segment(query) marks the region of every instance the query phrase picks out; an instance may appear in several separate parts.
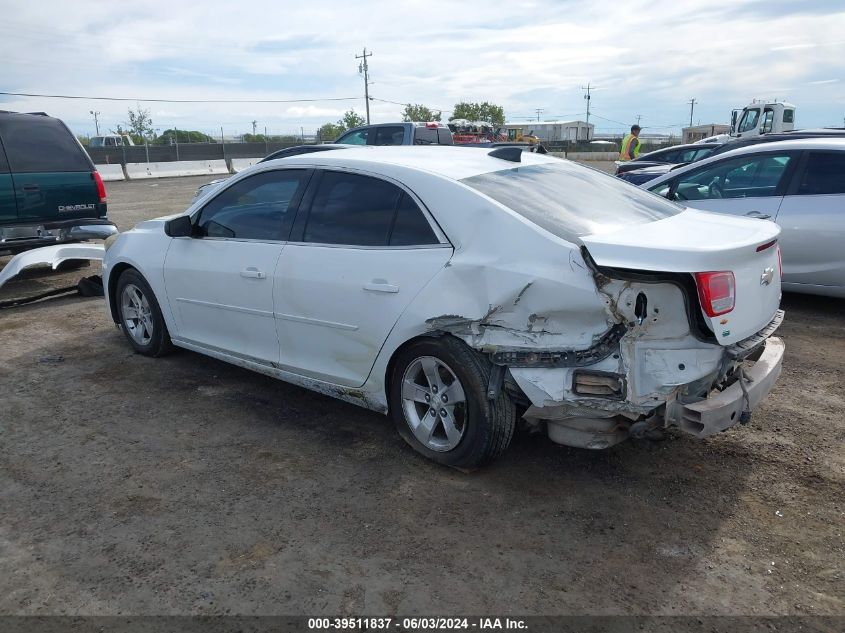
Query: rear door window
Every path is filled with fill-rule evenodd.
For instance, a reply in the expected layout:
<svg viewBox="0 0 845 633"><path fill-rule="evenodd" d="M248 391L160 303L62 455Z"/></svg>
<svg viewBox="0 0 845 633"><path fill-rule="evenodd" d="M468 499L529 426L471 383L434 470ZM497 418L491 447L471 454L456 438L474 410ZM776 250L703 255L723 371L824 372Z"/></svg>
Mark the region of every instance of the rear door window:
<svg viewBox="0 0 845 633"><path fill-rule="evenodd" d="M246 178L236 183L211 200L201 211L196 225L201 236L206 237L268 241L283 241L287 239L293 217L294 206L307 181L309 170L291 169L265 172Z"/></svg>
<svg viewBox="0 0 845 633"><path fill-rule="evenodd" d="M438 128L438 140L439 144L444 145L452 145L453 143L451 132L448 128Z"/></svg>
<svg viewBox="0 0 845 633"><path fill-rule="evenodd" d="M437 128L419 127L414 127L414 144L419 145L423 145L438 144Z"/></svg>
<svg viewBox="0 0 845 633"><path fill-rule="evenodd" d="M798 195L825 195L845 193L845 152L817 152L811 151L800 180Z"/></svg>
<svg viewBox="0 0 845 633"><path fill-rule="evenodd" d="M60 120L34 115L10 115L0 120L0 131L12 173L68 172L91 171L92 167L90 161L76 139Z"/></svg>
<svg viewBox="0 0 845 633"><path fill-rule="evenodd" d="M371 136L371 140L370 144L380 146L393 146L402 145L404 141L404 136L405 130L403 126L380 126L375 129L375 134Z"/></svg>
<svg viewBox="0 0 845 633"><path fill-rule="evenodd" d="M319 181L303 232L302 241L308 243L363 246L387 246L397 207L403 192L399 187L386 181L363 175L341 172L325 171Z"/></svg>
<svg viewBox="0 0 845 633"><path fill-rule="evenodd" d="M396 246L430 245L437 244L438 240L428 221L421 210L408 193L404 192L399 202L389 240L389 245Z"/></svg>

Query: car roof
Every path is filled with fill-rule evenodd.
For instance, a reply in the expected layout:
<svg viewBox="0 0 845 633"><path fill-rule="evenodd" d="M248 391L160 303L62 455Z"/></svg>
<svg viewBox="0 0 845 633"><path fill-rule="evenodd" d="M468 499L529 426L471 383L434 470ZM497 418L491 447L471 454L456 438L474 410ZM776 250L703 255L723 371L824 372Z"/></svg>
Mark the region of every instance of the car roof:
<svg viewBox="0 0 845 633"><path fill-rule="evenodd" d="M673 170L646 183L652 186L663 183L670 178L686 173L694 169L699 169L726 159L750 154L771 153L789 150L797 151L804 150L832 150L845 151L845 138L829 138L814 137L810 138L776 141L742 146L736 149L720 153L702 160L687 164L683 167Z"/></svg>
<svg viewBox="0 0 845 633"><path fill-rule="evenodd" d="M521 166L547 164L561 159L529 152L521 152L521 162L515 162L491 156L490 153L504 148L478 148L454 146L422 146L354 146L347 148L300 155L269 161L263 164L326 166L345 166L378 171L378 167L386 165L407 168L431 173L450 179L459 180L481 174L516 168Z"/></svg>
<svg viewBox="0 0 845 633"><path fill-rule="evenodd" d="M704 149L712 147L719 147L724 143L714 142L708 142L704 143L698 142L700 143L691 143L675 145L661 148L648 153L653 153L661 151L671 150L692 149Z"/></svg>
<svg viewBox="0 0 845 633"><path fill-rule="evenodd" d="M729 156L734 156L751 153L768 152L788 150L819 149L834 149L841 150L845 149L845 137L808 137L809 138L779 140L742 146L732 150L724 151L716 156L720 159ZM696 164L704 164L709 161L715 159L709 158Z"/></svg>

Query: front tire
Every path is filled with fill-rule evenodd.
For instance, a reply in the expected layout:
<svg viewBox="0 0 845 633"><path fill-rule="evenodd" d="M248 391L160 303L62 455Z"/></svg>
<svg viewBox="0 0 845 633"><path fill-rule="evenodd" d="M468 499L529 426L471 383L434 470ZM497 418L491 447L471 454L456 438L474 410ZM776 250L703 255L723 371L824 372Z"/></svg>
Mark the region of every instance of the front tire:
<svg viewBox="0 0 845 633"><path fill-rule="evenodd" d="M445 336L440 338L423 339L402 350L396 360L389 391L389 410L398 431L405 441L419 453L439 463L457 468L472 469L482 466L501 455L509 445L514 432L516 413L510 397L502 389L493 403L486 397L491 364L455 337Z"/></svg>
<svg viewBox="0 0 845 633"><path fill-rule="evenodd" d="M172 351L173 347L158 303L151 288L142 275L136 269L126 269L118 279L114 300L116 304L120 327L130 344L136 352L146 356L156 357L164 355Z"/></svg>

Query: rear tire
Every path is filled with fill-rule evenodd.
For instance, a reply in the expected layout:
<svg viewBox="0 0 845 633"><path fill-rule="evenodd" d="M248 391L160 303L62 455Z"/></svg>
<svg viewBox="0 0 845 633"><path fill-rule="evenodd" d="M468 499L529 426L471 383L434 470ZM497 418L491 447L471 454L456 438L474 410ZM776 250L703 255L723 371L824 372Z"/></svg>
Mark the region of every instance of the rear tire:
<svg viewBox="0 0 845 633"><path fill-rule="evenodd" d="M114 297L120 326L127 339L136 352L146 356L157 357L169 353L174 349L158 303L151 288L142 275L136 269L127 269L119 276Z"/></svg>
<svg viewBox="0 0 845 633"><path fill-rule="evenodd" d="M516 417L515 407L508 394L501 389L495 401L488 400L487 393L491 363L451 335L439 338L423 339L402 350L397 357L389 388L389 412L402 438L419 453L441 464L462 469L478 468L501 455L509 445L514 432Z"/></svg>

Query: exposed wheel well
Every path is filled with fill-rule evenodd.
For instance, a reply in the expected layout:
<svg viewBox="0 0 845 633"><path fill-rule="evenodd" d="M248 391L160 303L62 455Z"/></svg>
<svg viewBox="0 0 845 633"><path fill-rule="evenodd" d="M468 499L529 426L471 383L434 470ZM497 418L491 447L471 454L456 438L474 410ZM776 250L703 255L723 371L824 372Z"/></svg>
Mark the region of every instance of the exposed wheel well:
<svg viewBox="0 0 845 633"><path fill-rule="evenodd" d="M117 313L116 300L115 294L116 290L117 282L123 272L128 269L134 269L134 267L126 263L117 263L113 268L109 277L108 287L106 290L108 294L110 309L112 318L115 323L119 323L119 318Z"/></svg>
<svg viewBox="0 0 845 633"><path fill-rule="evenodd" d="M419 341L434 338L438 338L448 335L444 332L437 331L433 331L428 333L416 336L406 341L401 345L395 349L387 365L384 378L385 403L389 401L389 393L392 376L395 368L396 359L405 349Z"/></svg>

